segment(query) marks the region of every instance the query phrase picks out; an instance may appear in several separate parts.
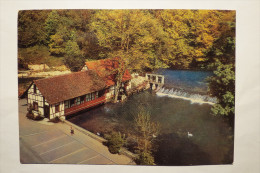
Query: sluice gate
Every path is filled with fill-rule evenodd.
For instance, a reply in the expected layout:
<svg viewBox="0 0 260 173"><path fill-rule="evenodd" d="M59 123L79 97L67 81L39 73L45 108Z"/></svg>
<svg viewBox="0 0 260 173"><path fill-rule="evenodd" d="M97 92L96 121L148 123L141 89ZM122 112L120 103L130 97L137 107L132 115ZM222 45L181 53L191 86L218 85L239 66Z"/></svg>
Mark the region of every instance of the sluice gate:
<svg viewBox="0 0 260 173"><path fill-rule="evenodd" d="M146 74L146 79L149 83L150 85L150 89L155 90L159 89L160 88L164 85L164 77L163 75L155 74Z"/></svg>

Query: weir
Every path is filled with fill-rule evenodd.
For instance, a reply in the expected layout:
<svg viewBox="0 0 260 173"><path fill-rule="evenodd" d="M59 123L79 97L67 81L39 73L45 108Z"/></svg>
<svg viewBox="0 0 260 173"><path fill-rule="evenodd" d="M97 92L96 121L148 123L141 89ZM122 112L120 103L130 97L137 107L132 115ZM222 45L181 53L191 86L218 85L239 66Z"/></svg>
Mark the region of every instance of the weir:
<svg viewBox="0 0 260 173"><path fill-rule="evenodd" d="M207 96L209 95L193 94L189 93L184 91L182 91L175 89L160 88L156 93L159 96L166 96L170 97L179 98L186 100L190 100L193 103L198 103L202 104L204 103L212 105L216 103L217 103L217 99L213 97Z"/></svg>
<svg viewBox="0 0 260 173"><path fill-rule="evenodd" d="M164 85L164 77L163 75L155 74L146 74L146 79L149 83L150 84L150 88L153 90L156 90L160 88Z"/></svg>

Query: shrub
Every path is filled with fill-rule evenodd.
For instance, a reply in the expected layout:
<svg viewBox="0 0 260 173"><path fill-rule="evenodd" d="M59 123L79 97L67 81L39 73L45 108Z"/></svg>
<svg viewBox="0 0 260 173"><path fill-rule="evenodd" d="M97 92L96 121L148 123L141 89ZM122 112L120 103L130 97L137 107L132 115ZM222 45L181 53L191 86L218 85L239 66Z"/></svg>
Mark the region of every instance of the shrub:
<svg viewBox="0 0 260 173"><path fill-rule="evenodd" d="M136 163L140 165L155 165L154 162L154 158L151 154L150 152L141 152L138 156L137 160L136 158Z"/></svg>
<svg viewBox="0 0 260 173"><path fill-rule="evenodd" d="M107 140L108 140L107 143L108 148L111 153L115 154L119 153L120 150L124 143L125 141L123 136L122 138L120 131L119 133L113 132L112 133L112 134L108 136L106 136Z"/></svg>
<svg viewBox="0 0 260 173"><path fill-rule="evenodd" d="M28 109L28 111L26 115L27 118L30 119L38 121L44 119L44 118L39 111L38 115L35 116L32 111L33 109L31 104L29 104L27 111Z"/></svg>
<svg viewBox="0 0 260 173"><path fill-rule="evenodd" d="M126 141L125 146L128 150L134 153L137 153L138 149L138 143L137 139L136 139L133 137L128 137Z"/></svg>
<svg viewBox="0 0 260 173"><path fill-rule="evenodd" d="M30 119L34 119L34 115L33 114L28 112L26 115L27 118Z"/></svg>
<svg viewBox="0 0 260 173"><path fill-rule="evenodd" d="M39 114L40 115L35 116L33 120L39 121L45 118L43 116Z"/></svg>

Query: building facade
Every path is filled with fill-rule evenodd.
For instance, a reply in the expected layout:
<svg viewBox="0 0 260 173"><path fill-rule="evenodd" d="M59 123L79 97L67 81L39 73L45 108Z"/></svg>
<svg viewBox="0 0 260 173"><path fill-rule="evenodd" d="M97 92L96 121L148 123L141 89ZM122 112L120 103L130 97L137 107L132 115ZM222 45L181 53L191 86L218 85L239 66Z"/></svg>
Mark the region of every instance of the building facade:
<svg viewBox="0 0 260 173"><path fill-rule="evenodd" d="M110 72L108 76L103 74L105 73L97 72L97 70L103 70L100 68L93 70L91 69L83 70L79 72L56 76L48 78L36 80L32 83L28 89L28 96L27 98L28 108L32 109L32 113L35 115L40 115L50 119L57 117L64 119L69 116L83 110L97 106L105 103L109 101L114 95L115 84L114 75ZM123 77L123 83L121 89L126 90L129 88L131 76L128 70Z"/></svg>

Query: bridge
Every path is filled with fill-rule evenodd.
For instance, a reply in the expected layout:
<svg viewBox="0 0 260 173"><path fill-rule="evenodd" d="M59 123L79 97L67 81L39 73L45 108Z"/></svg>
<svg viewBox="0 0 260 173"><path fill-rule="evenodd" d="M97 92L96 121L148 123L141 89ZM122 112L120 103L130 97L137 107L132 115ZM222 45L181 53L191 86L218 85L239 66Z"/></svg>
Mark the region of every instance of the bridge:
<svg viewBox="0 0 260 173"><path fill-rule="evenodd" d="M163 75L155 74L146 74L146 79L149 83L150 84L150 88L153 90L155 90L163 86L164 84L164 77Z"/></svg>

